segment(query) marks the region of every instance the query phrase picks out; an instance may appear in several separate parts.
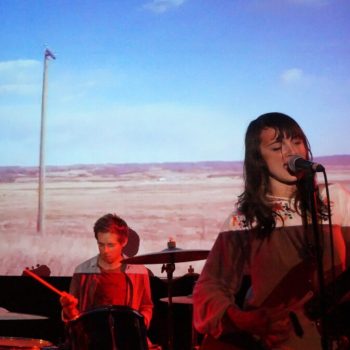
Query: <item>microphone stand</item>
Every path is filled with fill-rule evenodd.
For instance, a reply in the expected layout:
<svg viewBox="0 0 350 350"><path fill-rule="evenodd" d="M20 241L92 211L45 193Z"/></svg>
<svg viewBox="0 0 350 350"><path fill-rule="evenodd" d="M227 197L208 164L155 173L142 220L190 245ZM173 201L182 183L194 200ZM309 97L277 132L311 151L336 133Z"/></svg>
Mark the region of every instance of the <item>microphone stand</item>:
<svg viewBox="0 0 350 350"><path fill-rule="evenodd" d="M326 297L325 288L324 274L323 263L323 250L322 250L320 233L318 219L318 207L317 203L318 189L316 185L315 178L315 173L313 170L305 171L304 179L305 181L305 188L307 193L307 197L309 204L309 208L311 216L315 250L317 268L318 284L319 288L320 312L320 318L319 323L320 327L322 350L330 350L329 344L330 346L328 331L326 321L326 305L325 301Z"/></svg>

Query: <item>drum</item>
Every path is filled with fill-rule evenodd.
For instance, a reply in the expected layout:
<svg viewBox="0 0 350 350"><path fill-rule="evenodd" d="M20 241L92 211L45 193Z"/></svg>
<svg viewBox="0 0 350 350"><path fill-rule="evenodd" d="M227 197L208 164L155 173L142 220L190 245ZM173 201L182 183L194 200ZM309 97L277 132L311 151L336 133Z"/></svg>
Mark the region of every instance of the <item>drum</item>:
<svg viewBox="0 0 350 350"><path fill-rule="evenodd" d="M148 350L146 332L143 316L138 312L126 306L109 305L90 310L83 313L73 320L68 323L68 342L71 350Z"/></svg>
<svg viewBox="0 0 350 350"><path fill-rule="evenodd" d="M3 350L15 349L28 350L52 349L54 348L52 343L49 342L41 339L22 338L18 337L0 337L0 349Z"/></svg>

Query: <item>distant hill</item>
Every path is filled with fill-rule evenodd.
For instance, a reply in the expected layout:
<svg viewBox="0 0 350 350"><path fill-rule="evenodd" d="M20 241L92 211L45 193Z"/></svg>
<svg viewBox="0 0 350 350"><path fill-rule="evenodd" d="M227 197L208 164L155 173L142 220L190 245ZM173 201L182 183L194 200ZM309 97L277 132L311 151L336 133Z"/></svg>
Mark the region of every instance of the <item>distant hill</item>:
<svg viewBox="0 0 350 350"><path fill-rule="evenodd" d="M201 162L175 162L153 163L106 164L81 164L58 166L46 166L46 173L49 175L55 173L56 175L64 172L69 177L70 172L74 175L79 177L92 176L118 176L126 174L147 172L155 168L169 171L180 172L225 171L235 172L242 171L243 161L203 161ZM19 178L28 177L38 177L39 167L11 166L0 166L0 182L12 182ZM350 155L334 155L330 156L325 156L315 157L314 161L320 163L325 166L350 166Z"/></svg>
<svg viewBox="0 0 350 350"><path fill-rule="evenodd" d="M314 160L319 163L320 163L325 166L331 166L329 165L335 166L333 165L345 166L349 166L350 164L350 155L333 155L331 156L325 156L315 157Z"/></svg>

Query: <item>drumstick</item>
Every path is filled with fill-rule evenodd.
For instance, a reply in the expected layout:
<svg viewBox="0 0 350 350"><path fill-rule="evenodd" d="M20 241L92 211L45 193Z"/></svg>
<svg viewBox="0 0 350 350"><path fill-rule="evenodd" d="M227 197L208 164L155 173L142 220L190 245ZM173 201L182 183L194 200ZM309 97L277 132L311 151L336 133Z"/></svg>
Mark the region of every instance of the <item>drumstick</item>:
<svg viewBox="0 0 350 350"><path fill-rule="evenodd" d="M63 296L63 292L59 290L55 287L46 281L44 280L36 274L31 271L27 267L23 272L28 275L32 277L45 286L50 289L54 292L60 296Z"/></svg>

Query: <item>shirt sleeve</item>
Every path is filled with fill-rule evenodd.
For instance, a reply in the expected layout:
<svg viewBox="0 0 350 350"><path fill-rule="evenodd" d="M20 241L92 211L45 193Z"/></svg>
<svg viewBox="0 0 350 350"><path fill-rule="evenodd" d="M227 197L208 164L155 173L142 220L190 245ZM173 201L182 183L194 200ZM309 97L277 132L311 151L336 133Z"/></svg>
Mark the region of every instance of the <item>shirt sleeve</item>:
<svg viewBox="0 0 350 350"><path fill-rule="evenodd" d="M146 328L149 328L152 316L153 308L153 303L151 293L150 281L149 279L148 270L144 266L140 265L127 265L127 274L131 280L133 288L131 298L131 307L136 310L144 317L144 321Z"/></svg>
<svg viewBox="0 0 350 350"><path fill-rule="evenodd" d="M193 291L193 319L195 328L201 333L206 334L210 334L217 338L225 331L226 310L231 305L238 308L235 302L235 295L239 290L245 270L245 257L244 248L241 237L247 233L243 231L227 231L219 234L209 255Z"/></svg>
<svg viewBox="0 0 350 350"><path fill-rule="evenodd" d="M78 296L76 292L77 290L77 286L79 285L78 276L75 274L73 274L70 284L69 293L78 298ZM71 320L67 318L62 307L61 314L61 318L64 323L66 323L70 321Z"/></svg>
<svg viewBox="0 0 350 350"><path fill-rule="evenodd" d="M74 273L71 280L70 284L69 293L73 295L77 298L81 297L80 296L79 293L81 285L80 279L80 275L75 273Z"/></svg>
<svg viewBox="0 0 350 350"><path fill-rule="evenodd" d="M345 242L346 248L346 266L350 268L350 192L343 186L339 184L335 184L330 186L330 196L332 215L332 225L340 226L343 238Z"/></svg>
<svg viewBox="0 0 350 350"><path fill-rule="evenodd" d="M142 283L144 287L143 296L142 294L141 303L139 308L139 312L144 316L144 320L146 328L150 328L149 327L151 321L153 309L153 304L151 294L150 282L149 277L148 275L142 275L143 281Z"/></svg>

